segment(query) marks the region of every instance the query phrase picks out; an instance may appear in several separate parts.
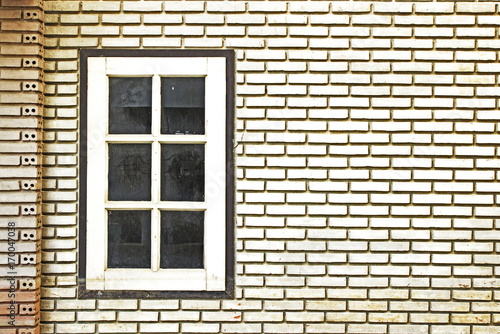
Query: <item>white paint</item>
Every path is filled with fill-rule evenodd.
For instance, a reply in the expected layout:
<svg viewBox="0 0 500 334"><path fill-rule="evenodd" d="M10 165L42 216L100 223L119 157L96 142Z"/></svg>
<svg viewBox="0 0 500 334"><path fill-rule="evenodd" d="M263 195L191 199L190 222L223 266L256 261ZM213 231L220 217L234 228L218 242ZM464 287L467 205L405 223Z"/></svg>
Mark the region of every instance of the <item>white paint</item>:
<svg viewBox="0 0 500 334"><path fill-rule="evenodd" d="M225 105L226 101L225 58L89 58L89 73L88 114L89 134L95 129L108 129L108 76L152 76L152 135L112 135L107 133L92 137L88 146L88 180L87 189L88 197L87 218L87 289L110 290L122 289L135 290L164 290L223 291L225 287L225 182L226 163L225 158L226 118ZM143 210L148 209L152 211L151 232L151 269L106 269L107 249L107 216L106 211L111 209ZM205 91L206 135L160 135L161 115L161 76L202 76L206 78ZM152 143L152 201L107 201L107 143ZM204 255L205 269L160 269L160 210L197 211L205 211L205 229ZM160 201L161 143L174 143L205 144L205 202L174 202Z"/></svg>

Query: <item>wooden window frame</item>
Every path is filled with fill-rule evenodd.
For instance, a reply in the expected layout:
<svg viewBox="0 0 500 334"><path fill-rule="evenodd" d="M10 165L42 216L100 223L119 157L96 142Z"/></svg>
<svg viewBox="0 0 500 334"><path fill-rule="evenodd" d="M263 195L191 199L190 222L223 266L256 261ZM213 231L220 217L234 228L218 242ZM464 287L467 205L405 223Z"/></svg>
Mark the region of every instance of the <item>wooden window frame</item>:
<svg viewBox="0 0 500 334"><path fill-rule="evenodd" d="M127 296L133 297L204 298L231 298L234 293L234 175L233 137L234 127L234 52L229 50L80 50L81 85L80 90L80 149L79 298L107 297L111 298ZM106 269L106 213L108 209L152 209L152 258L153 269ZM159 242L155 235L159 235L159 209L205 211L205 269L162 269L158 268ZM159 202L159 153L161 143L205 144L205 187L207 194L205 202ZM151 143L153 148L152 165L152 199L148 202L106 202L107 166L107 143ZM206 135L160 135L160 79L165 76L202 76L206 78L205 100ZM111 76L149 76L153 78L152 135L107 135L108 84L106 79ZM86 177L90 165L101 173L92 172L90 177ZM209 189L215 189L211 195Z"/></svg>

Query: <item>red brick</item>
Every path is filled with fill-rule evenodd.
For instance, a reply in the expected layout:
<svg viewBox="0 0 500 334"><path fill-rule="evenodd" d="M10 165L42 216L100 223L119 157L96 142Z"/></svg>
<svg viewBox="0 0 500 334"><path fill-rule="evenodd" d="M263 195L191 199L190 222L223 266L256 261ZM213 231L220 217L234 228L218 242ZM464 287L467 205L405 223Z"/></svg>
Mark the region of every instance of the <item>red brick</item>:
<svg viewBox="0 0 500 334"><path fill-rule="evenodd" d="M0 41L0 53L4 58L0 61L1 73L0 89L2 93L0 99L0 103L8 103L8 105L2 105L2 115L10 116L10 113L3 112L9 108L19 108L32 104L41 104L43 95L35 92L29 93L15 93L18 84L23 80L24 84L29 83L37 85L39 91L43 91L43 79L40 75L41 71L32 69L14 70L8 68L22 67L21 60L30 60L37 59L36 63L25 65L25 67L43 68L43 50L41 45L35 45L35 43L42 43L43 19L42 0L2 0L0 7L0 18L1 22ZM40 266L22 265L17 268L19 275L24 277L31 276L37 276L38 278L30 281L20 278L16 279L16 289L20 281L27 282L32 282L33 288L15 291L15 297L9 296L10 283L7 279L9 274L7 266L0 266L1 274L4 279L0 280L0 334L39 334ZM41 123L37 117L19 117L13 118L1 116L0 123L5 124L14 121L22 130L30 127L26 121L34 121L32 128L41 128ZM16 314L14 327L8 323L12 320L9 316L11 309L10 300L16 300L14 306ZM35 243L31 242L19 241L18 246L20 251L27 250L26 246ZM25 142L17 144L11 144L15 151L25 146ZM2 218L1 223L2 227L6 227L7 218ZM23 32L32 44L27 44L23 38ZM40 244L31 251L40 253ZM17 227L37 227L23 223ZM22 166L18 168L21 172L26 167ZM25 205L36 205L36 203L26 203ZM38 152L38 144L34 143ZM6 90L13 93L4 93ZM20 222L22 217L18 217Z"/></svg>
<svg viewBox="0 0 500 334"><path fill-rule="evenodd" d="M33 302L38 300L40 296L40 295L39 291L18 291L18 289L15 293L15 298L16 302ZM9 292L0 292L0 301L10 301Z"/></svg>
<svg viewBox="0 0 500 334"><path fill-rule="evenodd" d="M2 95L0 98L0 103L32 103L36 104L40 102L41 102L41 96L35 93L31 94L27 93L7 93Z"/></svg>
<svg viewBox="0 0 500 334"><path fill-rule="evenodd" d="M33 316L16 316L15 319L15 325L18 326L35 326L38 322L39 321L39 317ZM13 321L7 316L0 316L0 326L8 326L10 321Z"/></svg>
<svg viewBox="0 0 500 334"><path fill-rule="evenodd" d="M42 0L3 0L1 5L8 7L42 7Z"/></svg>
<svg viewBox="0 0 500 334"><path fill-rule="evenodd" d="M24 332L26 334L40 334L40 328L38 327L26 328L22 327L24 328L19 328L19 334Z"/></svg>
<svg viewBox="0 0 500 334"><path fill-rule="evenodd" d="M5 31L36 31L41 32L43 28L43 26L40 22L34 21L4 21L6 22L2 22L2 30Z"/></svg>
<svg viewBox="0 0 500 334"><path fill-rule="evenodd" d="M18 33L0 33L0 43L21 43L22 41L22 35Z"/></svg>
<svg viewBox="0 0 500 334"><path fill-rule="evenodd" d="M10 314L11 308L13 305L16 314L18 313L18 309L19 305L17 304L0 304L0 315L6 315Z"/></svg>
<svg viewBox="0 0 500 334"><path fill-rule="evenodd" d="M3 279L1 280L0 281L0 290L8 290L10 288L10 284L8 280ZM17 284L16 287L17 289Z"/></svg>
<svg viewBox="0 0 500 334"><path fill-rule="evenodd" d="M30 304L19 304L19 314L22 315L35 315L39 312L40 306L39 308L39 303L32 303Z"/></svg>
<svg viewBox="0 0 500 334"><path fill-rule="evenodd" d="M1 328L0 331L1 334L17 334L17 330L14 328Z"/></svg>
<svg viewBox="0 0 500 334"><path fill-rule="evenodd" d="M7 10L2 8L0 11L0 19L20 19L21 17L21 10L17 10L11 9Z"/></svg>

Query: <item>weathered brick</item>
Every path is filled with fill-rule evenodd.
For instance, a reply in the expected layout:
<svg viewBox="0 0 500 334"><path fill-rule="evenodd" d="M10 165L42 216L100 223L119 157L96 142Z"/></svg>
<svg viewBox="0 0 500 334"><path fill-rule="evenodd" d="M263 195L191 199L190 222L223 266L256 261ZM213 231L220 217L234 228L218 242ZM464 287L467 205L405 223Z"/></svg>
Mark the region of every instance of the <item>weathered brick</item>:
<svg viewBox="0 0 500 334"><path fill-rule="evenodd" d="M495 248L498 237L494 230L498 169L495 131L497 127L496 51L500 45L495 39L495 3L451 3L288 2L150 1L143 2L46 1L45 56L45 90L44 225L44 248L45 298L58 299L45 314L43 328L44 332L247 332L375 333L482 332L493 327L475 324L496 323L493 290L498 287ZM77 168L77 117L78 47L157 48L218 48L222 46L237 49L237 170L237 264L236 295L242 303L219 304L164 300L79 300L75 300L75 277L63 273L75 273ZM26 121L19 102L42 103L35 94L18 94L22 80L36 81L37 65L15 72L9 70L22 66L21 57L42 57L41 46L3 44L1 66L2 114L2 168L1 197L6 203L38 198L22 189L16 178L37 178L36 169L17 168L22 159L9 148L25 128L38 128L38 121ZM21 28L41 29L38 19L24 25L14 22L22 17L12 0L4 1L2 30L13 29L0 37L6 43L19 42ZM19 206L2 205L0 214L19 214ZM37 152L38 147L22 141L16 150ZM272 303L281 304L281 309L260 312Z"/></svg>

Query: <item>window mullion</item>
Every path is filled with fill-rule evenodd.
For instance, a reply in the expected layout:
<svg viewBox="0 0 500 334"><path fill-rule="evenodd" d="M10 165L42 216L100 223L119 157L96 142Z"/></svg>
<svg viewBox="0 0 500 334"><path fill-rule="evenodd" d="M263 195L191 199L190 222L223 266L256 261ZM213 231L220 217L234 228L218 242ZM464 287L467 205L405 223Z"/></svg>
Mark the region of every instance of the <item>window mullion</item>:
<svg viewBox="0 0 500 334"><path fill-rule="evenodd" d="M161 113L161 79L159 75L153 75L152 100L152 132L154 140L152 144L152 196L153 206L151 231L152 237L151 254L152 270L156 272L160 267L160 216L158 208L160 197L160 167L161 159L160 154L161 148L158 139L160 135Z"/></svg>

